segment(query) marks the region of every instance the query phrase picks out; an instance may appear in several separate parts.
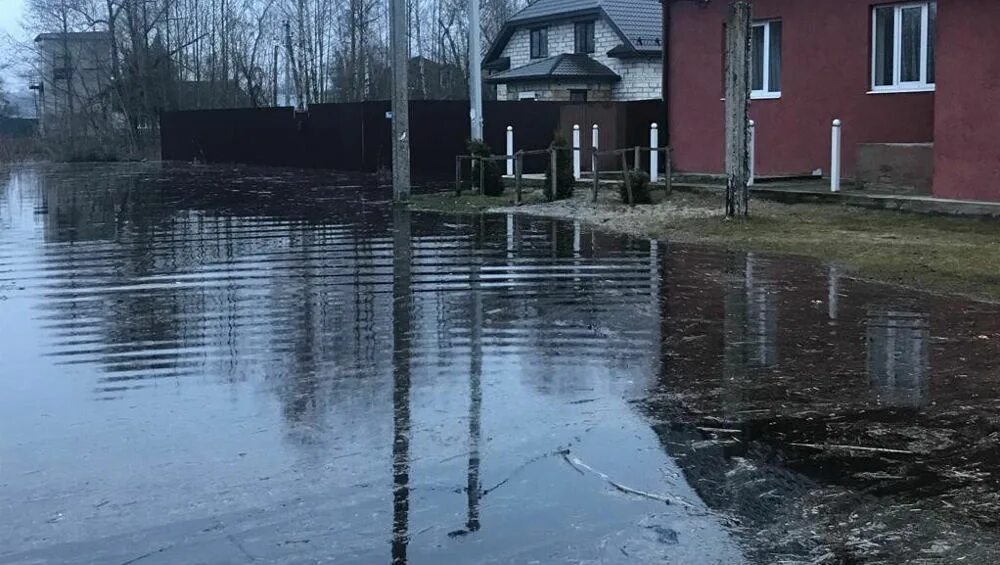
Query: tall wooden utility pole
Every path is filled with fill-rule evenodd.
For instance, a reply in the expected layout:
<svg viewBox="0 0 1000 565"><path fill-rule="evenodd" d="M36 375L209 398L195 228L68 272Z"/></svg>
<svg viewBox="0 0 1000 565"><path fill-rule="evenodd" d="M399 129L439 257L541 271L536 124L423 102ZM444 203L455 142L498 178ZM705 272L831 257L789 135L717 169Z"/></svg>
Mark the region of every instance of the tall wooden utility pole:
<svg viewBox="0 0 1000 565"><path fill-rule="evenodd" d="M729 0L729 9L726 27L725 52L725 164L727 177L726 218L746 218L749 213L748 203L749 197L748 183L749 179L749 118L750 82L751 4L749 0Z"/></svg>
<svg viewBox="0 0 1000 565"><path fill-rule="evenodd" d="M480 0L469 0L469 64L470 70L469 75L471 134L471 140L483 140L483 116L481 62L482 56L481 47Z"/></svg>
<svg viewBox="0 0 1000 565"><path fill-rule="evenodd" d="M410 148L408 106L408 70L409 48L407 9L407 0L391 0L390 22L391 26L390 39L392 78L392 169L394 202L407 202L410 194Z"/></svg>

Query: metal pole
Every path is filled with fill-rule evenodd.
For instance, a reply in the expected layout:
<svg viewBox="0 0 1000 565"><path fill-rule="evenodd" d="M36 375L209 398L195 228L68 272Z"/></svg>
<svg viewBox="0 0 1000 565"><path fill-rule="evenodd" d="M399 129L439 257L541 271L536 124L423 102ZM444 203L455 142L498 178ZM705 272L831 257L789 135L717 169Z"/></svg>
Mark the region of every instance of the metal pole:
<svg viewBox="0 0 1000 565"><path fill-rule="evenodd" d="M575 124L573 127L573 136L572 140L573 144L573 167L575 180L579 180L581 177L581 133L579 124Z"/></svg>
<svg viewBox="0 0 1000 565"><path fill-rule="evenodd" d="M832 124L831 145L831 192L839 192L841 187L841 160L842 138L842 123L840 119L835 119Z"/></svg>
<svg viewBox="0 0 1000 565"><path fill-rule="evenodd" d="M749 171L747 184L750 186L754 186L755 172L755 120L749 120L749 146L748 169Z"/></svg>
<svg viewBox="0 0 1000 565"><path fill-rule="evenodd" d="M514 132L512 126L508 126L506 136L506 153L507 157L506 164L506 173L508 177L514 174Z"/></svg>
<svg viewBox="0 0 1000 565"><path fill-rule="evenodd" d="M469 72L471 139L476 140L483 140L482 90L481 65L482 54L481 47L480 10L480 0L469 0L469 59L470 74Z"/></svg>
<svg viewBox="0 0 1000 565"><path fill-rule="evenodd" d="M659 135L658 124L654 122L651 124L650 133L650 181L654 183L658 181L659 155L658 149Z"/></svg>
<svg viewBox="0 0 1000 565"><path fill-rule="evenodd" d="M410 194L410 163L408 97L408 69L409 47L407 9L407 0L391 0L391 26L390 47L392 54L392 127L393 143L392 158L393 190L394 202L407 202Z"/></svg>

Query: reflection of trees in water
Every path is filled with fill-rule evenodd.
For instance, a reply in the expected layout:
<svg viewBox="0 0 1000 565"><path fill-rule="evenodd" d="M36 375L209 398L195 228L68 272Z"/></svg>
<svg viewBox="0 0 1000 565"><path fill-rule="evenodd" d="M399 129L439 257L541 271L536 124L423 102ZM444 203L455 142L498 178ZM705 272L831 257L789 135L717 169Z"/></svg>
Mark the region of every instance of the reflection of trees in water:
<svg viewBox="0 0 1000 565"><path fill-rule="evenodd" d="M930 365L928 345L929 337L929 319L928 314L886 309L874 309L868 311L866 328L867 368L873 389L880 403L888 406L920 408L929 402L929 379Z"/></svg>

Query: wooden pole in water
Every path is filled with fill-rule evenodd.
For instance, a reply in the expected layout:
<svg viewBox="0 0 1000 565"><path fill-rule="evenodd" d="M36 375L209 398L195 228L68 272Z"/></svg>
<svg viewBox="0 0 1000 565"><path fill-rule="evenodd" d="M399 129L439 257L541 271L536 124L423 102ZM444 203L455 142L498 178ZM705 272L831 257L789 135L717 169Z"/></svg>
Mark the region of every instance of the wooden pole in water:
<svg viewBox="0 0 1000 565"><path fill-rule="evenodd" d="M409 45L407 7L407 0L390 0L391 5L390 22L391 30L390 37L392 84L392 129L393 141L392 154L393 192L394 202L407 202L410 194L410 163L408 97L408 71Z"/></svg>
<svg viewBox="0 0 1000 565"><path fill-rule="evenodd" d="M726 218L744 218L748 216L749 134L750 72L751 7L749 0L730 0L726 26L725 81L725 162L727 178Z"/></svg>

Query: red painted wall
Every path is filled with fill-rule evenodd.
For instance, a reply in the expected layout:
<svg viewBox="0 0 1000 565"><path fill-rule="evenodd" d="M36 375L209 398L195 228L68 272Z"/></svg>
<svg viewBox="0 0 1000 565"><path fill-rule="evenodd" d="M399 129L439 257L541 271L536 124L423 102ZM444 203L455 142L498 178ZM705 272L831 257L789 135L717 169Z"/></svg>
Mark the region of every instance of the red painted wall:
<svg viewBox="0 0 1000 565"><path fill-rule="evenodd" d="M1000 33L996 30L1000 18L1000 3L995 0L939 0L938 28L936 127L934 194L945 197L1000 201L1000 86Z"/></svg>
<svg viewBox="0 0 1000 565"><path fill-rule="evenodd" d="M870 96L871 24L871 0L753 0L754 19L780 18L783 23L782 98L774 100L753 100L750 113L757 125L757 174L805 173L821 167L826 174L830 166L830 126L834 117L844 120L844 176L853 176L858 142L930 142L934 136L934 93L880 94ZM690 1L677 1L672 8L672 17L669 73L671 141L676 168L681 171L718 173L723 171L723 27L728 3L723 0L712 0L706 7ZM996 18L981 18L979 26L995 25ZM974 0L971 4L986 4L997 0ZM1000 36L995 30L988 35L994 40ZM969 0L945 0L949 3L963 3Z"/></svg>

